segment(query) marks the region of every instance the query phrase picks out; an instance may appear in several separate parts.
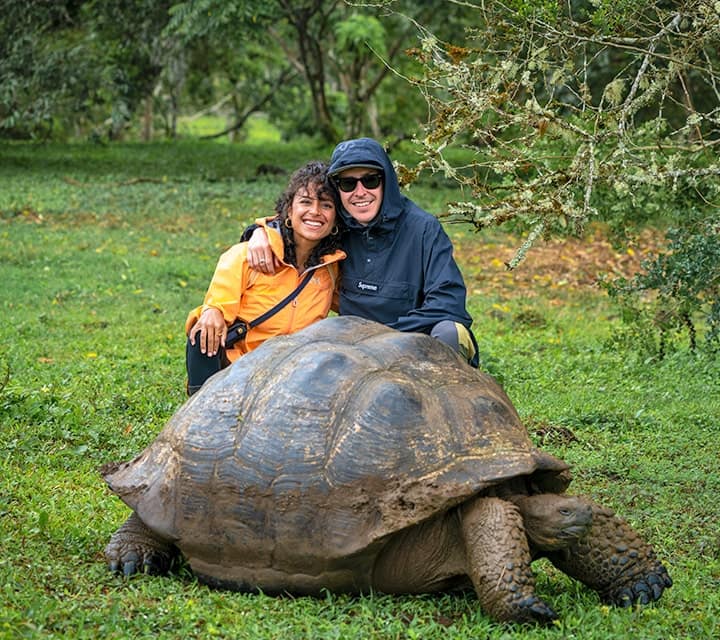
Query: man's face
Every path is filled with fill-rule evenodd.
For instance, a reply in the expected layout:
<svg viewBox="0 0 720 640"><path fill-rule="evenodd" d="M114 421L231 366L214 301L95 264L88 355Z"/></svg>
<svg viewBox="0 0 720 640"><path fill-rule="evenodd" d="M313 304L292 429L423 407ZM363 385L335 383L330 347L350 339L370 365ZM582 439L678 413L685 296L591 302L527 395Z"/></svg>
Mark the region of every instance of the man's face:
<svg viewBox="0 0 720 640"><path fill-rule="evenodd" d="M382 171L366 168L350 168L340 173L336 180L342 204L347 212L359 223L365 225L371 222L377 215L382 204L383 192ZM365 180L369 187L364 185L361 179ZM373 187L374 182L378 185Z"/></svg>

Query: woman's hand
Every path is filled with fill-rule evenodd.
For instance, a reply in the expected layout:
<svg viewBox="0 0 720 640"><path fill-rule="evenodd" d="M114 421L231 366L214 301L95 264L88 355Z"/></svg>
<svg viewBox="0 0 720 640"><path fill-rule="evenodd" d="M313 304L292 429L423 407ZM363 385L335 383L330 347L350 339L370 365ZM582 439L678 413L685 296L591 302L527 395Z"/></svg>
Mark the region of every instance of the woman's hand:
<svg viewBox="0 0 720 640"><path fill-rule="evenodd" d="M272 251L268 239L266 230L261 227L257 227L253 232L248 242L247 249L247 261L250 268L268 275L273 275L275 271L281 264Z"/></svg>
<svg viewBox="0 0 720 640"><path fill-rule="evenodd" d="M208 308L203 312L198 320L189 332L189 338L190 342L194 347L197 334L200 333L199 337L200 351L211 357L216 355L220 347L224 347L227 328L223 315L218 309L212 308Z"/></svg>

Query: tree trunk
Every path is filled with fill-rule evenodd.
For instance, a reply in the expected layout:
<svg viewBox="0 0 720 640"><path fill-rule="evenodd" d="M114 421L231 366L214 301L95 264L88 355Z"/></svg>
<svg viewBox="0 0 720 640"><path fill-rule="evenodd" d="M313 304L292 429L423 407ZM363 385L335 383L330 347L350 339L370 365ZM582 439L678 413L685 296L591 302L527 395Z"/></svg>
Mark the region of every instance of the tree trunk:
<svg viewBox="0 0 720 640"><path fill-rule="evenodd" d="M142 142L151 142L153 135L153 96L149 96L145 98L144 105L144 109L142 121Z"/></svg>
<svg viewBox="0 0 720 640"><path fill-rule="evenodd" d="M324 52L321 44L324 33L327 27L326 21L321 11L322 5L322 0L316 0L316 6L304 9L293 7L291 2L285 1L283 5L290 20L298 35L298 40L300 59L311 92L314 117L319 133L326 142L333 143L337 141L337 133L327 101L325 86ZM318 16L321 23L316 30L317 35L313 34L309 24L310 18Z"/></svg>

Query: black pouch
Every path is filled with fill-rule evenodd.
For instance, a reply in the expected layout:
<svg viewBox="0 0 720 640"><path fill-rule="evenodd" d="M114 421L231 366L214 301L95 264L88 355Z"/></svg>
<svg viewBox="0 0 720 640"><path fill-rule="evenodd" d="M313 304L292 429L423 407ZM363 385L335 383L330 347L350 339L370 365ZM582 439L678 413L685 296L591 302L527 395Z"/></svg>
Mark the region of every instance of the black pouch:
<svg viewBox="0 0 720 640"><path fill-rule="evenodd" d="M240 319L229 326L228 329L225 340L225 349L230 348L237 342L245 338L248 331L248 325L246 321Z"/></svg>

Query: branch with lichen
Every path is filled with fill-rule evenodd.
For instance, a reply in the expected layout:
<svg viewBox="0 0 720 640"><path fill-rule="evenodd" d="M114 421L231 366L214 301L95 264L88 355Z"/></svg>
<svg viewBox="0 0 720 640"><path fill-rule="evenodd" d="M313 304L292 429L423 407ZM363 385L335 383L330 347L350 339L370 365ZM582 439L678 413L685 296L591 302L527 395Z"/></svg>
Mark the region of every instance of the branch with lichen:
<svg viewBox="0 0 720 640"><path fill-rule="evenodd" d="M409 179L424 171L440 173L459 184L467 200L449 205L447 219L472 223L478 229L513 221L528 229L528 236L509 266L518 265L534 242L556 225L581 230L590 219L604 215L598 189L632 195L631 188L686 182L695 188L717 189L718 166L712 154L720 136L720 106L706 97L719 96L720 4L683 0L666 10L662 2L649 0L624 8L602 2L606 22L553 12L530 11L523 15L498 0L486 0L478 5L478 29L463 43L445 43L421 28L421 44L415 55L425 69L423 77L413 81L426 99L431 116L417 139L423 156ZM599 87L595 75L611 73Z"/></svg>

